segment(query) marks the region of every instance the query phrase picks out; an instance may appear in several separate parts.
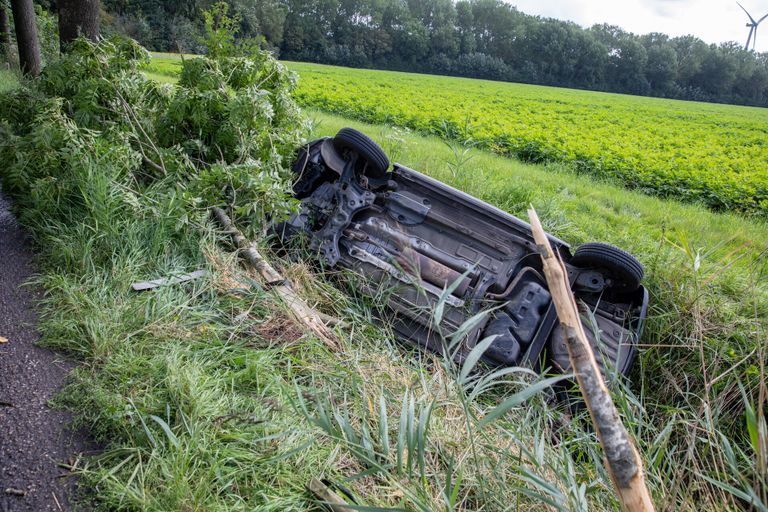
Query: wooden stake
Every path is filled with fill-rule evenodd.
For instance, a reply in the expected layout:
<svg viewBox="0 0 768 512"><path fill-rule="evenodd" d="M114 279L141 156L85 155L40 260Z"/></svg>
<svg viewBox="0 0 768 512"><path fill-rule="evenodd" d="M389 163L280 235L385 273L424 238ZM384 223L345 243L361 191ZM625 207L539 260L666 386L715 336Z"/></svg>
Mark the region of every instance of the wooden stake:
<svg viewBox="0 0 768 512"><path fill-rule="evenodd" d="M630 512L654 512L654 506L645 483L642 460L629 434L623 424L604 381L585 333L569 283L563 261L553 251L535 210L531 207L528 212L534 238L543 261L543 269L565 338L572 370L575 374L585 403L588 409L606 458L606 465L624 510Z"/></svg>
<svg viewBox="0 0 768 512"><path fill-rule="evenodd" d="M234 225L231 220L222 209L215 207L211 209L213 215L226 234L230 235L235 246L240 250L240 254L246 265L256 271L261 278L261 284L271 289L285 304L296 321L308 328L329 347L334 350L338 348L335 336L324 323L321 315L302 300L293 289L287 279L280 275L260 253L254 244L248 241Z"/></svg>

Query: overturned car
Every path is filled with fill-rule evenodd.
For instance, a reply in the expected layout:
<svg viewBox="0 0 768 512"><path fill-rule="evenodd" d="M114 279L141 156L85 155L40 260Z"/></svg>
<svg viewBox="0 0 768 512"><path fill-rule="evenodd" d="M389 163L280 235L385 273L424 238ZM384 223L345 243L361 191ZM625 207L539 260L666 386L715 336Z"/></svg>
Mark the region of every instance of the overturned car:
<svg viewBox="0 0 768 512"><path fill-rule="evenodd" d="M461 361L478 341L495 334L494 340L482 358L490 366L528 366L565 372L571 366L529 224L505 212L416 171L397 164L390 170L389 158L375 142L359 131L344 127L335 137L316 140L301 149L294 165L294 194L301 202L300 211L276 228L283 239L302 233L309 236L312 248L326 265L344 267L363 275L367 293L383 297L382 311L386 311L397 334L405 341L436 352L444 351L444 337L471 325L455 357ZM634 361L648 302L647 290L641 285L643 267L633 256L618 248L602 243L586 243L572 253L568 244L548 234L553 248L563 258L574 295L588 310L582 321L605 375L626 375ZM482 310L491 310L476 323L466 321Z"/></svg>

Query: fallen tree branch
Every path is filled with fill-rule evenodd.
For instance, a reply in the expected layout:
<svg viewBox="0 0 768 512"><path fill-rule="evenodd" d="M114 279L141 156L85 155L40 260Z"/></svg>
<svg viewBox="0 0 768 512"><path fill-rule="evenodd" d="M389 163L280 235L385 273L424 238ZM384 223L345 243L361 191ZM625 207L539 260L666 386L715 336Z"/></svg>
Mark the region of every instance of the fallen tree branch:
<svg viewBox="0 0 768 512"><path fill-rule="evenodd" d="M653 512L654 507L645 483L642 461L629 434L623 424L602 376L584 330L568 280L566 270L560 257L554 253L534 209L530 208L528 213L534 238L542 258L543 268L564 335L572 370L575 374L585 403L588 409L606 458L606 465L624 510L631 512Z"/></svg>
<svg viewBox="0 0 768 512"><path fill-rule="evenodd" d="M309 329L330 348L337 349L336 338L323 321L323 316L304 302L293 289L287 279L280 275L260 253L254 244L248 241L236 227L226 213L221 208L213 207L212 212L213 216L225 233L231 237L234 244L239 250L245 264L257 272L261 279L261 284L272 291L283 301L296 321Z"/></svg>
<svg viewBox="0 0 768 512"><path fill-rule="evenodd" d="M312 478L307 486L309 491L333 512L352 512L358 509L349 507L345 500L321 481L315 478Z"/></svg>

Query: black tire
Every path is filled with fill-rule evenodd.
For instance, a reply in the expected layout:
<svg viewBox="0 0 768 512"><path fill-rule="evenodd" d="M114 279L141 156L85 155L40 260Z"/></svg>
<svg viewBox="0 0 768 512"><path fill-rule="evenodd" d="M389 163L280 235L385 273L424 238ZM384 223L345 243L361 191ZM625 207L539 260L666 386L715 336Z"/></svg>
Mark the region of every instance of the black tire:
<svg viewBox="0 0 768 512"><path fill-rule="evenodd" d="M390 163L386 154L378 144L366 135L359 131L351 128L342 128L336 135L333 142L335 147L340 153L346 150L350 150L355 151L366 164L364 174L369 177L377 179L384 177L389 167Z"/></svg>
<svg viewBox="0 0 768 512"><path fill-rule="evenodd" d="M580 246L575 252L570 261L571 264L582 268L592 268L606 270L606 277L612 281L611 288L617 291L627 293L637 290L644 276L644 267L634 256L619 248L605 243L587 243Z"/></svg>

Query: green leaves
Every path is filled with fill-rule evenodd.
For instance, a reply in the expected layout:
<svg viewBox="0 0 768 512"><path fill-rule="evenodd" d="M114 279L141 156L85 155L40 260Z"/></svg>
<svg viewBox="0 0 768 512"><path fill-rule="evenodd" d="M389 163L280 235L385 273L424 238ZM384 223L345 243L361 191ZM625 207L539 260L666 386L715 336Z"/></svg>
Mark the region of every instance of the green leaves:
<svg viewBox="0 0 768 512"><path fill-rule="evenodd" d="M48 225L52 219L70 224L91 224L94 231L117 229L110 215L129 210L139 215L157 214L172 223L178 231L200 219L201 206L230 203L236 215L249 217L249 224L256 230L272 219L284 218L292 209L289 171L283 168L290 162L296 147L301 143L305 121L290 94L295 78L266 52L255 52L253 58L187 59L182 62L180 84L174 87L148 80L140 69L150 60L148 52L131 39L113 38L94 43L86 39L75 40L66 55L46 66L40 78L0 96L0 155L7 164L4 176L6 189L37 205L27 211L28 221ZM170 210L162 211L157 205L163 204ZM112 243L108 237L101 238L104 243Z"/></svg>
<svg viewBox="0 0 768 512"><path fill-rule="evenodd" d="M395 445L391 447L390 430L387 408L387 398L382 390L377 399L379 409L376 421L371 416L372 411L364 409L358 416L364 421L358 422L353 421L349 412L342 404L335 404L330 397L318 397L310 409L302 395L300 389L296 386L295 408L310 422L336 440L344 443L351 453L372 472L381 472L392 470L398 474L406 476L420 476L423 480L427 466L426 455L428 448L430 419L435 406L435 400L425 403L417 402L409 390L405 391L401 401L401 407L396 429ZM373 429L369 425L374 422L378 423Z"/></svg>

